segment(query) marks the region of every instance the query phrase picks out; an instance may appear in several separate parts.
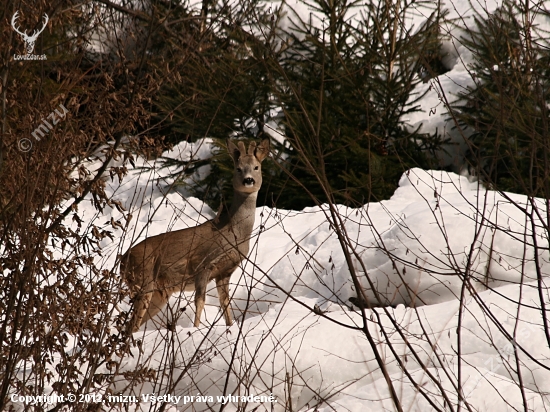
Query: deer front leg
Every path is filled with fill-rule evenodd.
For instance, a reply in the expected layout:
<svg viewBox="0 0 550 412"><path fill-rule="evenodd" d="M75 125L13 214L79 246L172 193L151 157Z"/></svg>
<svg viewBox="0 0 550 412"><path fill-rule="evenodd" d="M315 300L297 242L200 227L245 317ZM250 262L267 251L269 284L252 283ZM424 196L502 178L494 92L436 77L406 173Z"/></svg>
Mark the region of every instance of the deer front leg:
<svg viewBox="0 0 550 412"><path fill-rule="evenodd" d="M195 275L195 302L196 310L194 324L195 328L200 326L200 320L205 304L206 291L207 285L210 279L212 271L207 269Z"/></svg>
<svg viewBox="0 0 550 412"><path fill-rule="evenodd" d="M227 326L231 326L233 322L232 317L232 313L230 305L229 292L229 286L230 276L221 277L216 278L216 284L219 298L220 306L224 316L225 322Z"/></svg>
<svg viewBox="0 0 550 412"><path fill-rule="evenodd" d="M195 299L196 309L194 326L197 327L200 325L200 317L204 308L207 284L211 279L215 279L218 283L218 278L222 279L226 278L226 283L220 295L220 301L223 299L222 307L226 321L229 326L232 322L230 312L226 313L226 311L230 311L229 300L229 278L232 272L238 263L236 256L229 253L225 253L205 265L204 269L196 272L194 277L195 281Z"/></svg>

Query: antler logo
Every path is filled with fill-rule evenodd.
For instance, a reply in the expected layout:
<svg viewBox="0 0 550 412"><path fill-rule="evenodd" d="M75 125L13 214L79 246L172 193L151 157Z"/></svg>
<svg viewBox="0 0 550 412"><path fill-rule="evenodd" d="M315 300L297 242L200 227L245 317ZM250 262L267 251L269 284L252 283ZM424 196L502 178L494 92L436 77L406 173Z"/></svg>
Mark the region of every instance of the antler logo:
<svg viewBox="0 0 550 412"><path fill-rule="evenodd" d="M19 12L17 10L12 17L11 24L13 28L22 38L26 44L27 54L30 55L33 53L36 41L38 37L42 32L45 28L49 20L48 14L44 14L43 19L45 20L41 29L39 30L35 30L31 36L27 35L26 31L24 32L20 31L16 26L16 21L19 16Z"/></svg>

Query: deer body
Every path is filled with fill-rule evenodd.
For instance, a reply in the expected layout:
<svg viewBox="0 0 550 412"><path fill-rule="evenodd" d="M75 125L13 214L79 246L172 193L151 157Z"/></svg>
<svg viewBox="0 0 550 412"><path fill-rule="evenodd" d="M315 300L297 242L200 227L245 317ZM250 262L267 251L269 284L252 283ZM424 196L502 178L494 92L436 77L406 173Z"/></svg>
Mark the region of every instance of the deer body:
<svg viewBox="0 0 550 412"><path fill-rule="evenodd" d="M134 302L134 311L129 329L136 332L144 322L152 318L164 307L172 294L181 291L195 291L196 310L194 324L197 328L200 324L200 317L204 307L207 284L212 280L216 281L220 304L227 325L232 325L232 316L229 301L229 284L230 276L248 254L250 237L254 223L257 194L262 182L261 171L261 163L269 152L269 140L264 140L258 147L253 142L246 153L244 145L241 141L238 148L229 140L228 149L233 158L235 166L233 185L235 191L232 205L228 211L222 211L217 217L198 226L150 237L128 250L121 260L121 273L130 287Z"/></svg>

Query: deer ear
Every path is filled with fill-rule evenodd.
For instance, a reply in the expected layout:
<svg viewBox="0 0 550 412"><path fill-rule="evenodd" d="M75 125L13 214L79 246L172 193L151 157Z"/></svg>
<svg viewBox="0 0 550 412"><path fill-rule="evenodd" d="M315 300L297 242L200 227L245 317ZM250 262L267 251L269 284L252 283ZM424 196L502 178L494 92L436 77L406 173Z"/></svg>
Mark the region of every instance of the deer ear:
<svg viewBox="0 0 550 412"><path fill-rule="evenodd" d="M237 163L241 155L241 151L239 149L231 140L227 139L227 148L229 153L232 157L235 163Z"/></svg>
<svg viewBox="0 0 550 412"><path fill-rule="evenodd" d="M256 148L254 154L258 161L261 162L268 156L270 149L270 140L268 139L264 139Z"/></svg>

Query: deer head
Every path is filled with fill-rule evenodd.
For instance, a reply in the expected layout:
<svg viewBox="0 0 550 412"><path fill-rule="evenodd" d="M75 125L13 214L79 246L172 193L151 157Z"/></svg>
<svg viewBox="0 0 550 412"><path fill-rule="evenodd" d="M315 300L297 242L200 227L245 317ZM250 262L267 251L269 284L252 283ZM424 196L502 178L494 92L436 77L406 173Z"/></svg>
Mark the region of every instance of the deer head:
<svg viewBox="0 0 550 412"><path fill-rule="evenodd" d="M26 31L22 33L16 26L16 21L18 17L19 12L17 10L12 17L11 24L14 29L22 38L26 44L27 54L32 54L34 49L36 40L45 28L49 20L48 14L44 14L43 18L45 20L41 29L39 30L35 30L31 36L27 35Z"/></svg>
<svg viewBox="0 0 550 412"><path fill-rule="evenodd" d="M238 143L238 147L234 145L231 139L227 141L228 150L233 158L235 168L233 180L233 186L236 191L244 193L251 193L258 192L261 186L262 182L261 162L269 155L269 140L265 139L257 147L256 142L252 142L249 146L247 151L242 141Z"/></svg>

